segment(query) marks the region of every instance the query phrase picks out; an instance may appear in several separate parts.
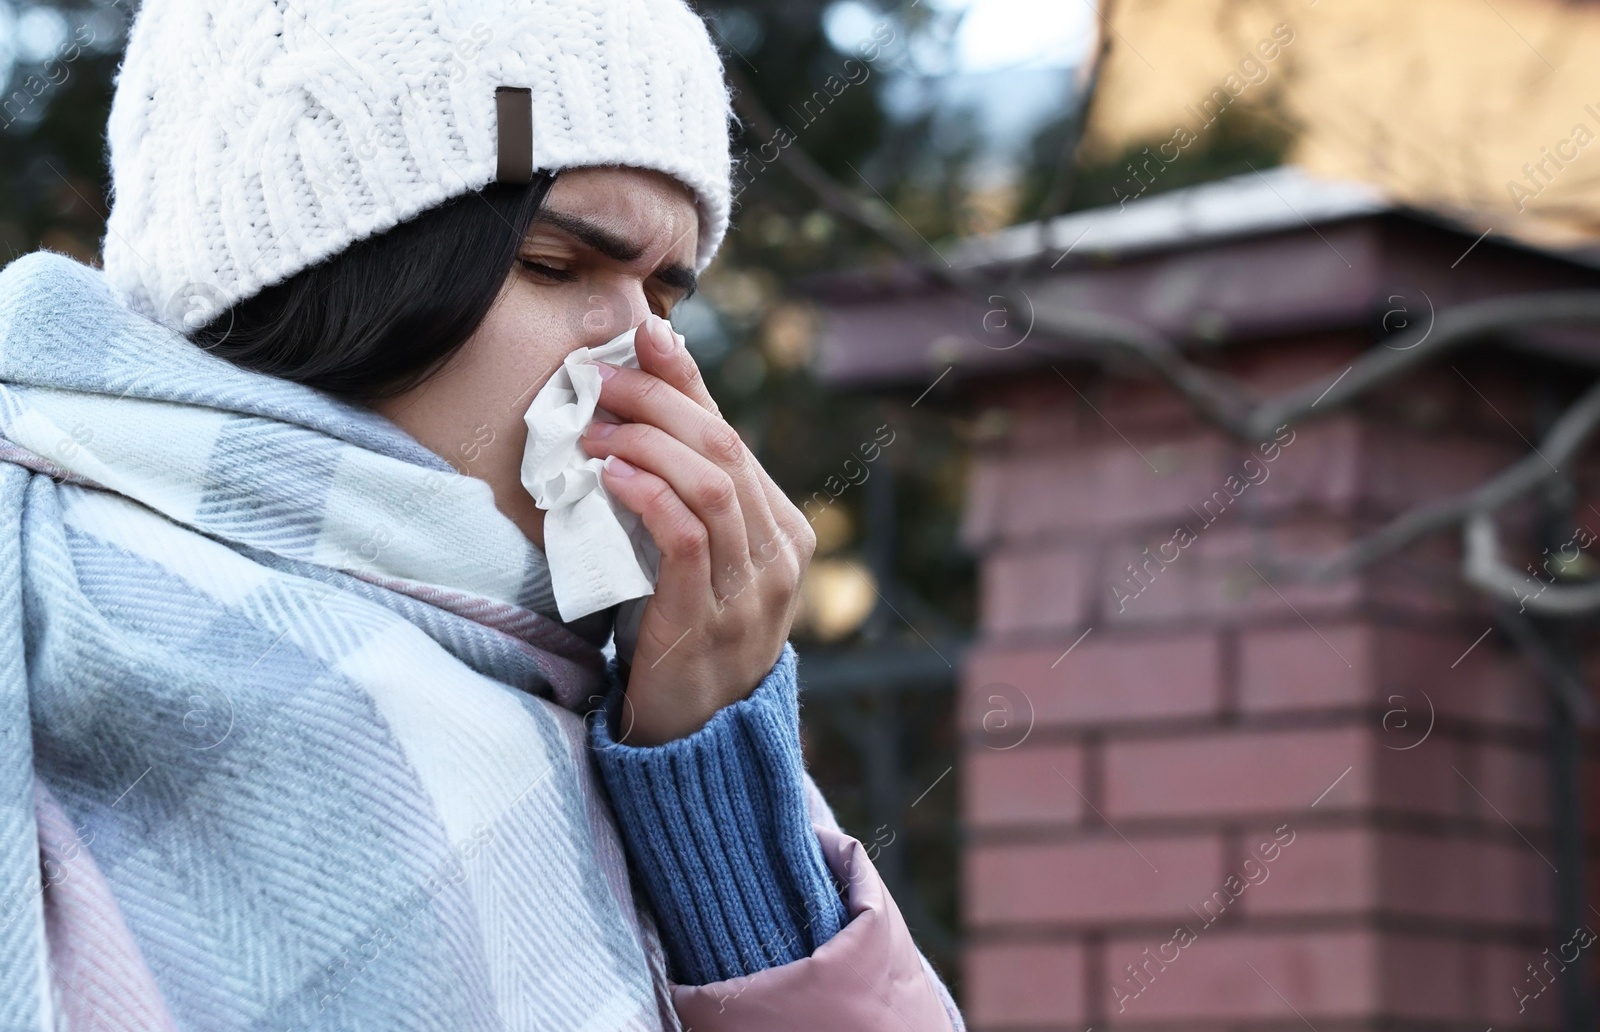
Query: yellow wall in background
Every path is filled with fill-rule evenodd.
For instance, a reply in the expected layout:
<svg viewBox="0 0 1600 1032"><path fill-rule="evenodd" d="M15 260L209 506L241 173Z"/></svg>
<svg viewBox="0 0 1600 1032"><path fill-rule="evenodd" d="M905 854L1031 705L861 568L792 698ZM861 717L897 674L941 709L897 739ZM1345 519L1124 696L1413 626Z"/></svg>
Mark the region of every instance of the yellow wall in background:
<svg viewBox="0 0 1600 1032"><path fill-rule="evenodd" d="M1368 181L1409 203L1458 211L1474 223L1554 246L1600 241L1600 3L1578 0L1111 0L1109 21L1115 33L1084 145L1100 155L1133 142L1170 141L1182 128L1203 135L1207 117L1224 104L1258 103L1271 96L1298 134L1288 159L1319 175Z"/></svg>

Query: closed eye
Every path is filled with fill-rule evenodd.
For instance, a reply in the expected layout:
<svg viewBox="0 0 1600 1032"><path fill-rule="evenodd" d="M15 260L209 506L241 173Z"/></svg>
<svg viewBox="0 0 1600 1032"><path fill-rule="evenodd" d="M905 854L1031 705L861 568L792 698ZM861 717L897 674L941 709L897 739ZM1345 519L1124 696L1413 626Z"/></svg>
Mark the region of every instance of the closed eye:
<svg viewBox="0 0 1600 1032"><path fill-rule="evenodd" d="M577 279L577 274L571 270L556 268L527 259L518 258L518 263L530 272L555 282L568 283Z"/></svg>

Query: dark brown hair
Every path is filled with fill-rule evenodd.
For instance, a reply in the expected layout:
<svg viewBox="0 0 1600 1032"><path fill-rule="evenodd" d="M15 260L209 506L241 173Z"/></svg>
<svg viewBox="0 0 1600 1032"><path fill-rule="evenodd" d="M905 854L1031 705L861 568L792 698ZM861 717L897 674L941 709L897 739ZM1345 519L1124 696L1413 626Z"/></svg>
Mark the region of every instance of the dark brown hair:
<svg viewBox="0 0 1600 1032"><path fill-rule="evenodd" d="M495 184L450 200L384 232L364 240L231 307L189 336L196 344L240 366L316 387L348 400L367 403L397 394L425 380L470 337L499 296L522 242L555 176L540 175L530 184Z"/></svg>

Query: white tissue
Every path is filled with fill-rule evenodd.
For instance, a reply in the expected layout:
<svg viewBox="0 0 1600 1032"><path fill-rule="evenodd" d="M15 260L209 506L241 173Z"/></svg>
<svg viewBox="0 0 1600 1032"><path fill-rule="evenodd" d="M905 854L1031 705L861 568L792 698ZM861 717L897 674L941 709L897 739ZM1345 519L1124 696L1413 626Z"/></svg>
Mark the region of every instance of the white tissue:
<svg viewBox="0 0 1600 1032"><path fill-rule="evenodd" d="M562 620L568 622L628 600L642 600L619 611L615 629L619 658L629 662L643 607L642 597L652 595L659 571L659 552L639 517L616 502L601 482L602 459L587 455L579 439L596 414L601 382L592 361L638 369L632 328L601 346L572 351L534 398L523 419L529 429L521 470L521 483L547 515L544 527L545 549L556 603Z"/></svg>

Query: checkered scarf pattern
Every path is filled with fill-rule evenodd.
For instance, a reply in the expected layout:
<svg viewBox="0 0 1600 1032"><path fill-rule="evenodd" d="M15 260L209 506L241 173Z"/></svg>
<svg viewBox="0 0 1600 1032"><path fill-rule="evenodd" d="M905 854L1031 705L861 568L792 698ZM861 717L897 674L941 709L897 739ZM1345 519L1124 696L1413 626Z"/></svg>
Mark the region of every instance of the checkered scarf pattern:
<svg viewBox="0 0 1600 1032"><path fill-rule="evenodd" d="M461 474L380 416L297 384L238 368L116 302L100 271L53 252L35 252L0 270L0 1028L497 1030L502 1029L677 1029L655 928L630 891L623 853L586 749L584 718L604 689L604 628L559 623L540 552L495 508L487 483Z"/></svg>

